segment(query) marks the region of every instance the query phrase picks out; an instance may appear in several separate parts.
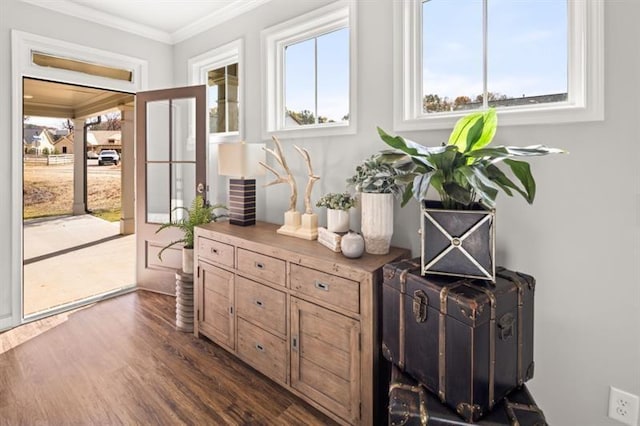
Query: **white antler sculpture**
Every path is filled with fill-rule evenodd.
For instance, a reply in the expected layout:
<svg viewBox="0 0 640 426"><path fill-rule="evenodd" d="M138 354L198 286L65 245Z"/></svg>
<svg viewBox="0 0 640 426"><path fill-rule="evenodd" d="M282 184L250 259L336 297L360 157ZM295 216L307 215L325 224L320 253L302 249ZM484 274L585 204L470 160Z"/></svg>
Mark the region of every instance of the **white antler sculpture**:
<svg viewBox="0 0 640 426"><path fill-rule="evenodd" d="M280 141L274 136L272 138L275 144L275 151L272 149L262 148L278 162L286 174L286 176L281 175L277 170L263 162L259 162L263 167L273 173L276 179L264 185L269 186L284 183L289 184L291 191L290 202L288 211L296 212L297 196L297 188L294 176L287 164Z"/></svg>
<svg viewBox="0 0 640 426"><path fill-rule="evenodd" d="M305 214L312 214L313 212L311 201L311 194L313 186L316 181L320 179L320 176L314 174L313 171L310 156L307 150L294 145L294 147L300 154L305 162L307 166L308 174L308 179L305 191L305 196L304 200L305 206Z"/></svg>

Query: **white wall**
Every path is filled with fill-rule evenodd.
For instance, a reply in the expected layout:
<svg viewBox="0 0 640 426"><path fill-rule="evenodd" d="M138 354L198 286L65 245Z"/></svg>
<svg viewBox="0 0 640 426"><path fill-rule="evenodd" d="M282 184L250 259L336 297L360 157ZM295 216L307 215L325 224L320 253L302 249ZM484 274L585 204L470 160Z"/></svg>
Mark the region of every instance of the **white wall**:
<svg viewBox="0 0 640 426"><path fill-rule="evenodd" d="M638 50L640 5L636 0L606 1L606 118L604 122L500 128L495 141L520 145L543 143L568 149L571 155L532 161L538 184L538 197L534 206L501 196L498 207L498 263L529 273L538 278L536 302L536 373L529 385L552 425L618 425L605 417L609 384L640 395L640 238L640 193L638 171L640 122L639 93L640 58ZM48 36L149 59L150 88L187 84L187 58L241 37L245 39L246 140L254 143L261 139L261 105L260 30L328 3L324 1L303 1L275 0L245 15L171 48L144 39L60 15L12 0L1 0L0 11L0 140L10 141L10 27ZM316 171L323 177L313 190L315 199L325 192L342 190L344 181L363 158L384 147L374 132L377 125L392 132L392 1L360 1L358 8L359 31L358 132L355 136L303 139L285 142L285 148L301 184L306 173L302 161L297 161L291 146L292 142L309 149ZM397 210L394 244L418 250L418 214L416 204ZM289 191L280 185L259 192L259 216L266 221L281 222ZM10 232L21 232L3 225L0 241L0 318L5 310L10 267L20 256L10 252ZM10 146L5 142L0 149L0 200L9 200L12 179L20 179L20 170L10 170ZM412 132L404 135L433 146L445 139L448 132ZM0 224L10 223L10 205L0 205ZM318 211L324 223L324 211Z"/></svg>
<svg viewBox="0 0 640 426"><path fill-rule="evenodd" d="M499 128L495 143L519 145L542 143L567 149L571 155L542 158L531 162L538 185L538 198L532 207L522 200L500 196L497 215L498 261L503 265L537 276L535 353L536 373L529 386L552 425L617 425L606 417L609 384L640 395L640 341L639 218L640 194L638 186L639 130L640 113L638 105L640 65L638 49L640 5L635 0L606 1L606 118L604 122ZM290 163L294 165L299 183L305 183L303 163L296 158L291 145L295 143L309 149L316 170L322 177L314 190L314 199L326 192L342 190L344 181L362 158L384 147L374 132L377 125L392 132L392 1L360 1L358 7L359 42L358 105L359 128L356 136L304 139L284 142ZM177 45L174 52L174 73L177 86L187 82L187 60L191 57L240 37L245 39L246 76L245 87L246 140L254 142L261 139L261 95L260 33L262 29L318 7L326 2L275 0L248 14ZM417 255L419 245L417 204L397 209L394 244L412 248ZM287 207L288 188L277 186L261 190L259 215L262 219L282 223L282 213ZM431 145L441 143L449 133L445 131L406 133L407 137ZM318 209L322 222L325 213Z"/></svg>
<svg viewBox="0 0 640 426"><path fill-rule="evenodd" d="M1 226L0 237L0 324L5 323L12 314L11 303L12 298L11 289L16 286L11 280L11 267L20 267L21 257L20 253L12 253L11 243L14 236L21 235L22 229L12 229L12 207L8 201L12 199L12 188L14 179L21 179L22 170L12 170L12 156L16 152L14 144L18 146L17 153L21 154L22 142L11 140L12 131L11 114L12 105L11 92L11 30L14 29L104 50L111 51L147 60L151 71L148 80L148 88L160 88L172 86L173 79L171 62L172 56L172 47L140 37L60 14L15 0L1 0L0 5L0 142L0 201L0 222Z"/></svg>

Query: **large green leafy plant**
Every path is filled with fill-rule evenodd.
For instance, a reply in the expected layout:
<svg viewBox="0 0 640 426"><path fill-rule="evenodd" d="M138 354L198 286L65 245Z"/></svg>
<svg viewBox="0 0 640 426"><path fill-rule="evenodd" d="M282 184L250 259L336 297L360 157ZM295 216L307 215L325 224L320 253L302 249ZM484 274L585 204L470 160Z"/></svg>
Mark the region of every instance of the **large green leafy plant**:
<svg viewBox="0 0 640 426"><path fill-rule="evenodd" d="M168 228L177 228L183 231L183 238L171 242L162 248L158 254L158 258L161 260L162 253L167 249L175 245L182 243L185 249L193 249L194 245L194 233L195 227L215 221L228 216L224 213L217 214L218 210L226 209L226 206L220 204L210 205L206 203L201 195L197 195L188 209L182 206L176 207L171 211L185 210L186 215L180 219L162 224L156 231L156 233Z"/></svg>
<svg viewBox="0 0 640 426"><path fill-rule="evenodd" d="M463 117L456 123L447 143L437 147L427 147L398 136L391 136L378 127L379 135L385 143L395 149L384 151L381 155L381 161L391 165L398 170L397 181L405 186L402 203L402 207L413 197L419 201L426 200L428 188L433 187L439 195L444 208L451 209L469 209L476 201L488 208L493 208L499 190L511 196L516 192L523 196L530 205L535 200L536 186L529 164L515 158L546 155L566 152L560 149L537 145L524 147L500 146L489 147L497 128L497 118L494 108L483 112L475 112ZM501 164L507 173L500 168Z"/></svg>

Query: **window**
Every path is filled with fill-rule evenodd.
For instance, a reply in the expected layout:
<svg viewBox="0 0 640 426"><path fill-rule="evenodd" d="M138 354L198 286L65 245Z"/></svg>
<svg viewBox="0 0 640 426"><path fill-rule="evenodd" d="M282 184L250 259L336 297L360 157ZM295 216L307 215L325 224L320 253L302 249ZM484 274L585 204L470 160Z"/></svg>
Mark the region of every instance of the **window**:
<svg viewBox="0 0 640 426"><path fill-rule="evenodd" d="M281 137L327 135L355 133L355 85L352 80L355 73L355 49L354 3L340 1L263 31L262 36L263 46L264 88L266 92L264 98L264 137L275 134Z"/></svg>
<svg viewBox="0 0 640 426"><path fill-rule="evenodd" d="M469 0L461 3L442 0L408 0L396 3L396 58L394 98L395 127L399 130L413 130L433 128L450 128L455 120L470 110L495 107L499 110L501 124L524 124L596 120L603 119L603 35L602 3L559 0L544 2L533 0L508 1L500 0Z"/></svg>
<svg viewBox="0 0 640 426"><path fill-rule="evenodd" d="M238 91L239 87L238 70L238 62L208 71L209 122L210 134L216 134L234 132L238 133L239 121L239 114Z"/></svg>
<svg viewBox="0 0 640 426"><path fill-rule="evenodd" d="M234 141L243 138L243 119L242 102L243 86L242 41L238 40L221 47L211 50L189 60L188 64L190 71L190 84L207 84L208 93L209 129L209 142L215 142Z"/></svg>
<svg viewBox="0 0 640 426"><path fill-rule="evenodd" d="M283 128L330 123L349 123L349 28L344 28L307 40L285 46L285 105Z"/></svg>
<svg viewBox="0 0 640 426"><path fill-rule="evenodd" d="M89 75L132 82L133 78L133 71L131 70L90 63L49 54L32 51L31 54L33 64L44 67L48 67L71 71L84 73Z"/></svg>

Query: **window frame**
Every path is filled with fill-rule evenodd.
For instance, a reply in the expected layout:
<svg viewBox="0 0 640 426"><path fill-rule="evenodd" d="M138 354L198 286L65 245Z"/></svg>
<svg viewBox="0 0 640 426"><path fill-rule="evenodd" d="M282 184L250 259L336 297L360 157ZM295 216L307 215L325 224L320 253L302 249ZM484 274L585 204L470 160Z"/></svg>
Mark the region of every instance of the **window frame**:
<svg viewBox="0 0 640 426"><path fill-rule="evenodd" d="M275 135L282 138L324 136L355 134L357 129L356 123L357 119L356 105L357 99L357 64L355 2L341 0L261 31L262 47L263 93L263 118L262 135L265 140ZM349 122L324 123L302 126L298 128L284 127L285 108L285 48L290 45L317 37L345 27L349 29Z"/></svg>
<svg viewBox="0 0 640 426"><path fill-rule="evenodd" d="M563 102L511 107L497 107L501 125L521 125L562 123L604 120L604 2L568 0L568 80L568 100ZM422 0L405 0L394 4L394 131L403 131L451 128L459 118L470 112L466 110L426 114L422 110L423 89L422 84Z"/></svg>
<svg viewBox="0 0 640 426"><path fill-rule="evenodd" d="M245 106L244 91L245 80L244 63L244 44L243 39L238 39L226 44L203 53L188 60L188 65L189 85L194 85L203 84L207 86L207 109L210 107L208 76L210 71L236 63L238 64L238 77L239 82L238 89L238 131L214 133L208 132L208 143L218 143L235 141L244 139ZM207 129L210 129L209 116L209 112L207 112Z"/></svg>

